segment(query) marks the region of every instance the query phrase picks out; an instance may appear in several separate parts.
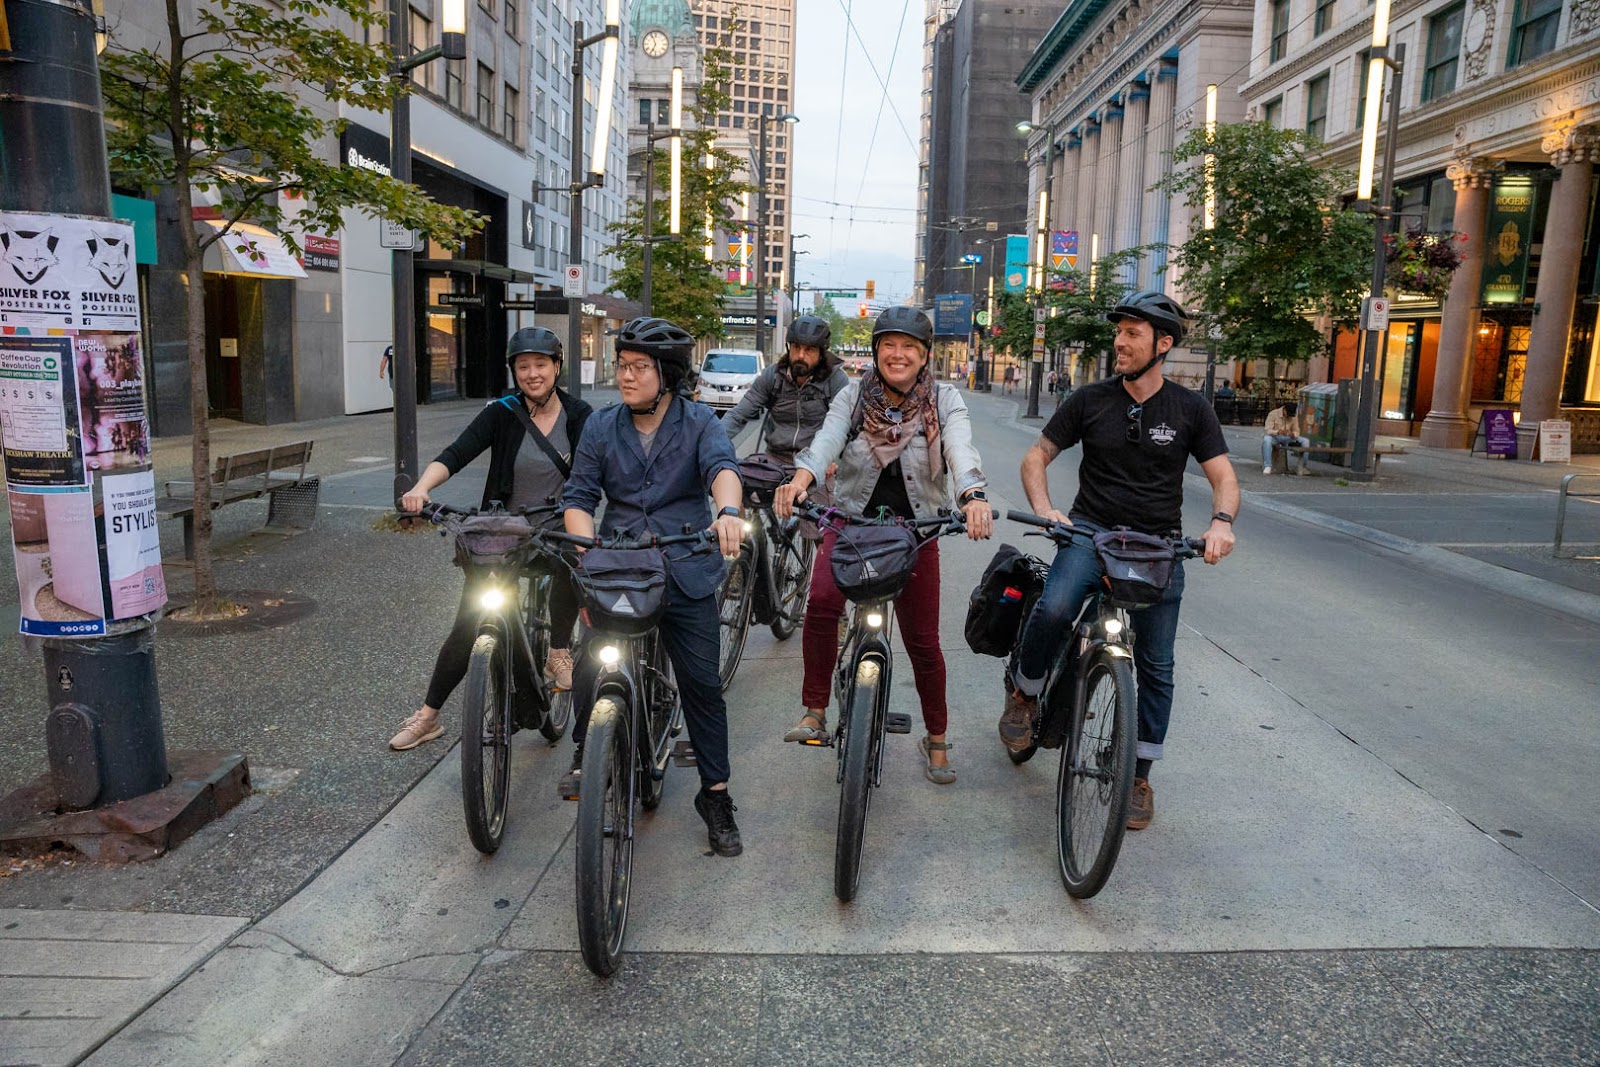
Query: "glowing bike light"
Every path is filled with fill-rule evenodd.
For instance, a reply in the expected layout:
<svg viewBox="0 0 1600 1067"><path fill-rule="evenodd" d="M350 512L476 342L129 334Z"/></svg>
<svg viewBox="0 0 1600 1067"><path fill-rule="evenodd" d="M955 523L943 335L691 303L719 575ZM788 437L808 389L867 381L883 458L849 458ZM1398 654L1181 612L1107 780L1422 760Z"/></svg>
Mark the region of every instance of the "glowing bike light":
<svg viewBox="0 0 1600 1067"><path fill-rule="evenodd" d="M743 531L746 536L753 534L754 530L754 525L748 520L743 520Z"/></svg>
<svg viewBox="0 0 1600 1067"><path fill-rule="evenodd" d="M601 664L608 668L616 666L620 661L620 651L616 645L603 645L598 652L598 657Z"/></svg>
<svg viewBox="0 0 1600 1067"><path fill-rule="evenodd" d="M479 604L482 609L489 611L498 611L504 607L506 600L505 592L497 587L491 587L484 590L479 597Z"/></svg>
<svg viewBox="0 0 1600 1067"><path fill-rule="evenodd" d="M869 612L866 617L866 625L870 628L875 629L882 628L884 621L884 616L878 612Z"/></svg>
<svg viewBox="0 0 1600 1067"><path fill-rule="evenodd" d="M1122 622L1115 618L1110 618L1105 621L1105 631L1108 636L1114 637L1120 635L1124 628Z"/></svg>

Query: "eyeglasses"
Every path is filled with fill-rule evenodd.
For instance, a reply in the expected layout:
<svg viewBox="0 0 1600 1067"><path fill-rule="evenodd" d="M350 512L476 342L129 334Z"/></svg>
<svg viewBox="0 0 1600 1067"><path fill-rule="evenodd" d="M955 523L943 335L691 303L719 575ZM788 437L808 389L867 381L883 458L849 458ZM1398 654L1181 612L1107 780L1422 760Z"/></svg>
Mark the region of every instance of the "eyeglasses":
<svg viewBox="0 0 1600 1067"><path fill-rule="evenodd" d="M623 362L619 361L616 365L616 373L619 378L624 377L637 378L655 369L654 361L635 361Z"/></svg>
<svg viewBox="0 0 1600 1067"><path fill-rule="evenodd" d="M1143 404L1132 404L1127 410L1128 423L1126 433L1126 441L1134 443L1138 442L1143 438L1142 416Z"/></svg>

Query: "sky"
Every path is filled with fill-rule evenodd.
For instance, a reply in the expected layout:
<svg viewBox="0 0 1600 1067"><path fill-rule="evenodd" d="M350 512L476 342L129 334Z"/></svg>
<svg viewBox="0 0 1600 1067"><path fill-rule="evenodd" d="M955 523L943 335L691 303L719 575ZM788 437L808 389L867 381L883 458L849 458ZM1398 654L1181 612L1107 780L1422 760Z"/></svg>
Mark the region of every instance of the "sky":
<svg viewBox="0 0 1600 1067"><path fill-rule="evenodd" d="M811 236L796 239L796 273L799 283L847 289L875 280L878 300L907 300L912 292L924 0L797 0L796 74L792 110L802 120L796 125L791 180L793 232Z"/></svg>

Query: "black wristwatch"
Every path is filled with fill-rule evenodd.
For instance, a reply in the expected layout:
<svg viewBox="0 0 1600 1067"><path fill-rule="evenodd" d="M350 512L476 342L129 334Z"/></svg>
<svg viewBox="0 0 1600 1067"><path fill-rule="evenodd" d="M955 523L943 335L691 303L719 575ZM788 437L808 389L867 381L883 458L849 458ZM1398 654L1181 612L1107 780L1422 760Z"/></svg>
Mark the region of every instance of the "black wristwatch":
<svg viewBox="0 0 1600 1067"><path fill-rule="evenodd" d="M1229 513L1221 511L1217 511L1212 516L1212 520L1220 520L1232 525L1235 521L1235 516Z"/></svg>
<svg viewBox="0 0 1600 1067"><path fill-rule="evenodd" d="M983 489L979 488L968 492L964 498L963 503L968 503L974 501L987 501L987 496Z"/></svg>
<svg viewBox="0 0 1600 1067"><path fill-rule="evenodd" d="M742 513L739 508L731 506L724 506L718 513L717 518L729 516L736 517L742 517Z"/></svg>

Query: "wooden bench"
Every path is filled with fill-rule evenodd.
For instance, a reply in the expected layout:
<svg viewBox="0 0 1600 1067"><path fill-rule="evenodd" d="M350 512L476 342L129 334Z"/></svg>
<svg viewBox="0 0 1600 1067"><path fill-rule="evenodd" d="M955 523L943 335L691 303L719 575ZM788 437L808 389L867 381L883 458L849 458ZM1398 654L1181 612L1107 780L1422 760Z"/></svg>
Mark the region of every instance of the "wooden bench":
<svg viewBox="0 0 1600 1067"><path fill-rule="evenodd" d="M1288 471L1288 460L1296 453L1300 454L1296 473L1303 475L1307 473L1306 460L1308 454L1351 456L1355 450L1351 447L1288 444L1274 446L1274 454L1281 450L1285 453L1284 472ZM1405 449L1373 449L1368 452L1372 462L1372 470L1375 474L1383 455L1404 455Z"/></svg>
<svg viewBox="0 0 1600 1067"><path fill-rule="evenodd" d="M217 457L211 479L211 505L213 510L238 501L270 496L267 529L300 531L309 528L314 520L320 492L320 478L306 475L314 442L302 442ZM189 481L170 481L165 483L165 495L156 500L158 516L183 519L184 559L193 559L194 544L193 483Z"/></svg>

